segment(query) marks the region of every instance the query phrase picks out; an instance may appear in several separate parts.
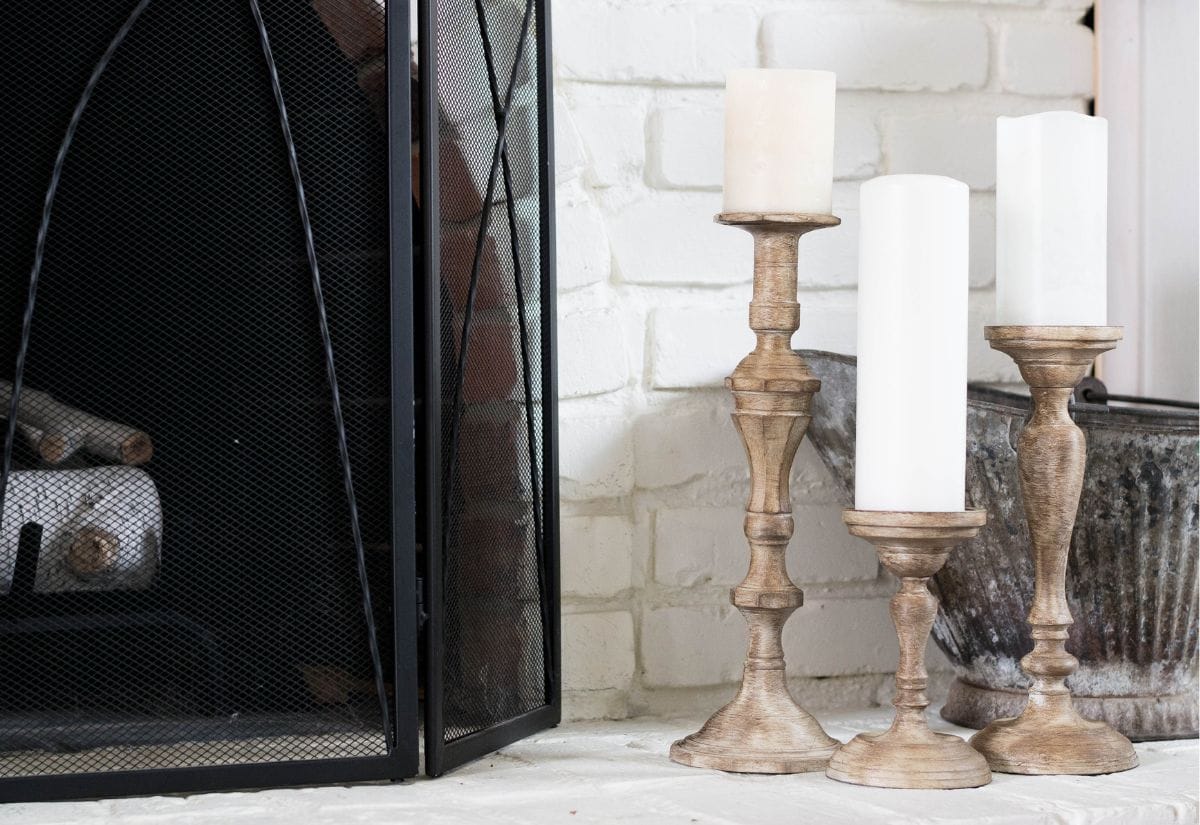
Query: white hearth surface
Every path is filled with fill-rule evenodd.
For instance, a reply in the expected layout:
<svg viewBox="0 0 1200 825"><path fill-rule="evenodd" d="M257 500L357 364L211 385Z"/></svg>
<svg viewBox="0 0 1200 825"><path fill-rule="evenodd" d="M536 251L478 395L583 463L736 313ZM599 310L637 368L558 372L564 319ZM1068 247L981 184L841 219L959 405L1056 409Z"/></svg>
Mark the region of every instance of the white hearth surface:
<svg viewBox="0 0 1200 825"><path fill-rule="evenodd" d="M381 825L448 825L452 823L570 823L746 825L841 825L967 823L974 825L1144 825L1151 823L1197 823L1199 752L1196 739L1137 744L1140 767L1126 773L1097 777L1022 777L997 774L985 788L953 791L906 791L865 788L836 783L818 773L787 776L732 775L674 765L666 756L671 741L695 730L700 720L643 719L571 723L540 733L436 780L420 778L395 784L374 784L81 802L14 804L0 807L0 823L7 825L96 825L100 823L186 823L192 825L299 825L377 823ZM886 726L890 708L821 715L829 734L844 741L859 732ZM948 724L930 712L934 728L966 736L972 732Z"/></svg>

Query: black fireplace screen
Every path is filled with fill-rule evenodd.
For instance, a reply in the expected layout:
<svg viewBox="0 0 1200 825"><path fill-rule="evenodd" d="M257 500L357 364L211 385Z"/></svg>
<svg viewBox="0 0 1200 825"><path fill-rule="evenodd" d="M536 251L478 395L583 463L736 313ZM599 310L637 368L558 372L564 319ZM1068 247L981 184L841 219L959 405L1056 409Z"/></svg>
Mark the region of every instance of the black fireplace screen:
<svg viewBox="0 0 1200 825"><path fill-rule="evenodd" d="M9 125L2 138L0 354L0 795L64 795L405 776L417 770L418 624L427 617L422 655L431 774L558 718L554 542L552 302L546 40L536 0L423 2L420 57L408 53L408 4L381 0L100 0L86 5L6 3L0 40L1 95ZM171 767L186 779L147 787L132 772ZM35 783L65 774L96 779L68 790ZM410 81L420 116L410 124ZM244 774L211 771L250 765Z"/></svg>
<svg viewBox="0 0 1200 825"><path fill-rule="evenodd" d="M431 677L426 733L427 766L435 774L487 749L496 740L496 726L516 732L547 726L558 719L557 572L551 547L556 519L557 481L553 450L553 249L546 216L551 208L546 4L513 0L434 0L424 9L420 55L425 129L422 136L422 203L438 217L425 225L432 292L426 297L427 321L439 351L439 367L427 374L427 397L440 405L440 414L429 416L430 468L440 476L430 503L431 608L444 619L429 635Z"/></svg>

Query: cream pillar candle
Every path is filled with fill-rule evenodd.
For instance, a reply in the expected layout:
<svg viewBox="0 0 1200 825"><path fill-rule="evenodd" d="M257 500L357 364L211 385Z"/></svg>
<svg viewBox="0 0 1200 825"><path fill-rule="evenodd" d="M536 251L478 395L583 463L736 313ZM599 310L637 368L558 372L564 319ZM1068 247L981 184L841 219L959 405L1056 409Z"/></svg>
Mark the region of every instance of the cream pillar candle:
<svg viewBox="0 0 1200 825"><path fill-rule="evenodd" d="M1101 118L1066 111L997 119L996 248L996 324L1006 325L1107 325L1106 242L1107 212L1107 121Z"/></svg>
<svg viewBox="0 0 1200 825"><path fill-rule="evenodd" d="M858 294L858 345L856 433L856 510L955 512L965 510L968 253L969 195L966 184L947 177L927 175L892 175L872 179L860 187L860 260Z"/></svg>
<svg viewBox="0 0 1200 825"><path fill-rule="evenodd" d="M727 74L725 110L725 137L724 212L766 212L831 214L832 170L834 127L835 76L832 72L776 69L738 69Z"/></svg>

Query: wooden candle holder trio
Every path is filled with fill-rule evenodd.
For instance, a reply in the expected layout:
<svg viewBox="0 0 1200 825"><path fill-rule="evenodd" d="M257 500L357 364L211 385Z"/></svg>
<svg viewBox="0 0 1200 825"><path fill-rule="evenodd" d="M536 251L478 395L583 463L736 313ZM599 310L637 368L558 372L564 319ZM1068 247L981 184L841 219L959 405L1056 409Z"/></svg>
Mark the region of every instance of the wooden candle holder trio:
<svg viewBox="0 0 1200 825"><path fill-rule="evenodd" d="M749 323L757 338L756 346L726 381L735 398L734 422L746 446L752 484L744 526L752 557L746 579L731 591L731 600L750 625L750 642L740 692L697 732L672 745L670 758L685 765L751 773L793 773L825 769L828 777L855 784L895 788L966 788L988 784L992 771L1023 774L1102 774L1135 768L1138 760L1128 739L1104 723L1084 720L1075 711L1064 679L1076 670L1077 660L1064 649L1071 618L1065 596L1066 560L1080 495L1086 454L1084 435L1067 414L1070 395L1097 355L1116 346L1122 335L1119 327L987 327L991 346L1013 357L1031 391L1034 409L1017 445L1022 495L1030 530L1035 571L1034 605L1029 617L1035 648L1020 664L1033 681L1025 711L1015 719L998 719L967 742L956 736L931 732L925 719L927 675L923 657L938 605L927 585L956 545L975 536L987 520L985 511L908 513L846 510L842 516L851 533L874 544L882 562L901 582L890 608L899 641L894 720L887 732L861 734L842 746L826 734L815 718L797 705L786 686L781 629L804 598L786 572L786 549L794 529L788 481L793 460L809 423L811 399L821 384L790 344L800 322L797 295L797 242L804 233L840 223L830 215L722 213L716 221L748 230L754 236L754 284Z"/></svg>

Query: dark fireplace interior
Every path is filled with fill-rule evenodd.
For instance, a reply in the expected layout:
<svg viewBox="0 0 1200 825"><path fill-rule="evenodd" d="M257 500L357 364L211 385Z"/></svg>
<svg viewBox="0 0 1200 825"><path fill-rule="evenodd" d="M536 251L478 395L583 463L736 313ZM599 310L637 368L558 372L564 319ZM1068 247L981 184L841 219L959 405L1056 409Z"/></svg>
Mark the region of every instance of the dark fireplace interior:
<svg viewBox="0 0 1200 825"><path fill-rule="evenodd" d="M420 11L429 24L421 59L443 65L423 72L394 27L408 24L408 4L345 0L184 3L105 0L69 10L24 5L4 11L0 97L13 127L4 130L0 310L0 428L5 464L0 540L0 783L65 774L371 758L392 778L414 772L419 700L441 746L557 704L545 498L549 369L546 181L538 179L544 117L536 33L521 43L522 3L429 2ZM521 117L502 114L506 79L515 64ZM412 158L414 180L390 172ZM493 154L503 166L486 189ZM487 115L472 121L453 100ZM420 125L421 104L439 123ZM501 124L512 133L494 154Z"/></svg>

